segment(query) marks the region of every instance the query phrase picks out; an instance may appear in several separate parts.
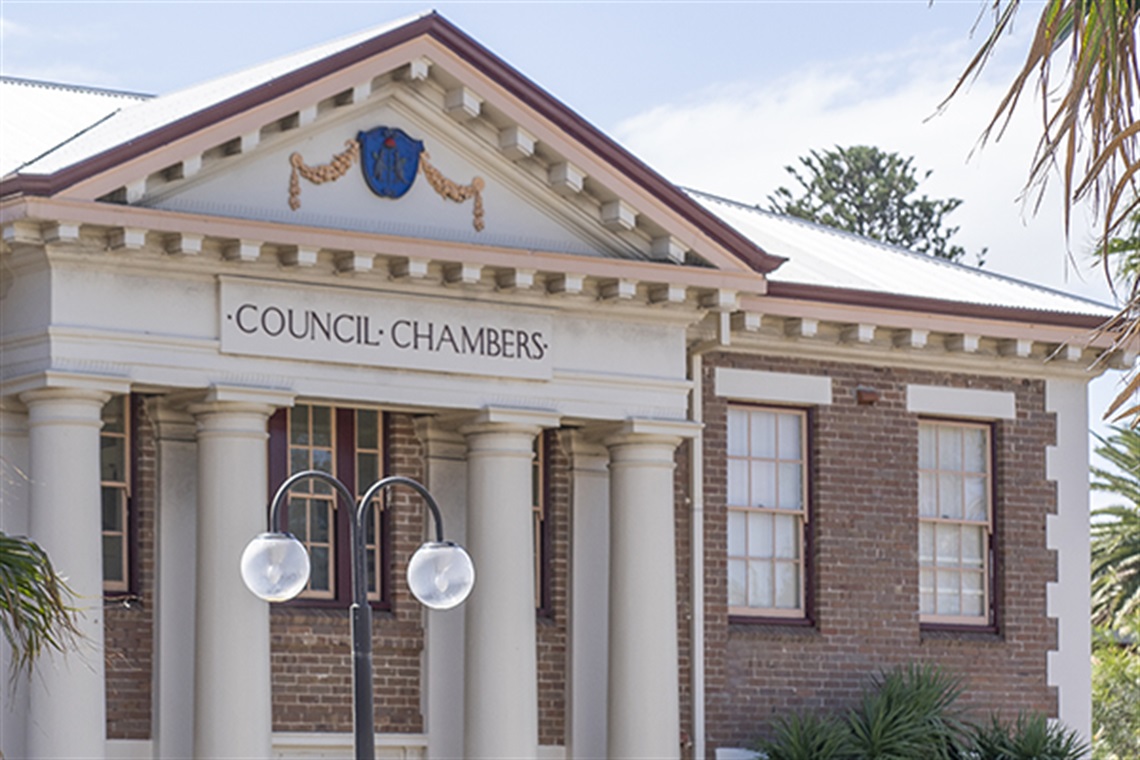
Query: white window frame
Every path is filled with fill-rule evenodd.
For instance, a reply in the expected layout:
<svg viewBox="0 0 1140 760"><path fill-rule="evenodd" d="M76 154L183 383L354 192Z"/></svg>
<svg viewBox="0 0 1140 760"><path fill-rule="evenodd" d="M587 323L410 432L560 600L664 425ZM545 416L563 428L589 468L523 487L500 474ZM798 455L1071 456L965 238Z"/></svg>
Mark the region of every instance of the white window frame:
<svg viewBox="0 0 1140 760"><path fill-rule="evenodd" d="M926 625L966 626L987 628L994 624L994 489L993 424L986 422L924 418L919 420L919 465L917 470L920 502L918 506L919 538L919 599L920 623ZM970 518L965 512L968 496L967 479L978 480L979 472L967 469L965 461L965 448L960 452L962 464L959 469L943 468L939 462L940 445L938 433L940 429L980 430L985 438L981 492L985 498L984 520ZM958 609L962 608L967 592L961 581L966 574L981 574L981 615L970 615L939 612L939 573L959 576ZM942 476L962 480L961 495L963 510L960 516L946 514L941 504L943 483ZM959 525L958 563L941 562L937 530ZM980 567L970 565L963 553L965 530L981 530ZM923 467L923 428L934 430L935 451L931 453L934 467ZM935 484L925 489L936 505L935 514L923 514L924 475ZM925 609L927 588L933 594L934 612ZM923 542L927 524L931 526L930 539ZM923 548L924 543L929 547L929 556Z"/></svg>
<svg viewBox="0 0 1140 760"><path fill-rule="evenodd" d="M810 467L808 443L809 415L807 409L730 403L726 414L747 413L749 422L748 440L751 441L751 426L754 412L776 415L775 430L779 430L779 417L793 417L798 421L799 439L797 458L793 459L781 456L778 435L774 443L775 456L766 457L754 456L750 444L746 455L732 454L726 416L726 553L728 581L732 585L733 564L744 562L745 600L749 595L749 562L770 562L772 606L754 606L733 604L731 586L728 591L728 612L731 618L766 618L786 620L806 620L810 617L807 605L810 562L806 538L810 529ZM781 464L799 464L799 509L782 508L775 505L733 504L732 462L743 462L749 475L744 489L752 502L751 465L755 462L772 463L779 474ZM744 553L734 553L734 544L740 544L732 537L734 515L743 515L747 527L751 515L772 515L772 549L769 556L752 554L749 545L750 537L747 532L743 538ZM776 576L778 565L793 565L797 568L797 599L794 607L776 606ZM797 555L793 558L776 556L776 518L796 517L794 541ZM779 489L778 473L775 488Z"/></svg>

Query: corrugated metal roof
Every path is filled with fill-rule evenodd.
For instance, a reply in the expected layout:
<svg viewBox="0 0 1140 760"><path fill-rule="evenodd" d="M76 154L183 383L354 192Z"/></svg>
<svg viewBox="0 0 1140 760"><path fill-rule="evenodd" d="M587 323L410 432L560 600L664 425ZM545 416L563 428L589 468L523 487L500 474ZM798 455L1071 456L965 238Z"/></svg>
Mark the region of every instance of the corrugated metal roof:
<svg viewBox="0 0 1140 760"><path fill-rule="evenodd" d="M419 14L376 27L324 44L197 85L123 108L74 139L25 165L19 173L50 174L188 116L294 71L409 23L428 14Z"/></svg>
<svg viewBox="0 0 1140 760"><path fill-rule="evenodd" d="M69 141L120 110L148 100L151 96L119 91L39 81L3 76L0 80L0 105L7 116L0 121L0 176L4 176Z"/></svg>
<svg viewBox="0 0 1140 760"><path fill-rule="evenodd" d="M693 190L686 190L691 197L771 255L787 257L788 261L767 276L770 281L801 284L885 294L892 294L987 306L999 306L1064 313L1111 316L1117 310L1107 305L983 270L916 253L803 220L774 213Z"/></svg>

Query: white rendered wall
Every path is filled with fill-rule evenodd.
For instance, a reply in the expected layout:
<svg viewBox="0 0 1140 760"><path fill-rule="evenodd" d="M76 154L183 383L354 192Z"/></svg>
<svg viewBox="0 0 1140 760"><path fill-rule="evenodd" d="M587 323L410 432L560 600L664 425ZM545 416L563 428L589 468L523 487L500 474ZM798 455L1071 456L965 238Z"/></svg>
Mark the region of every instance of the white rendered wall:
<svg viewBox="0 0 1140 760"><path fill-rule="evenodd" d="M1048 684L1057 687L1059 696L1059 717L1066 725L1079 731L1087 741L1091 735L1090 592L1089 528L1088 407L1086 382L1080 380L1047 380L1046 385L1046 410L1056 414L1056 444L1046 450L1047 477L1057 485L1057 514L1047 517L1047 546L1057 552L1057 582L1047 585L1047 614L1058 620L1058 650L1048 653Z"/></svg>

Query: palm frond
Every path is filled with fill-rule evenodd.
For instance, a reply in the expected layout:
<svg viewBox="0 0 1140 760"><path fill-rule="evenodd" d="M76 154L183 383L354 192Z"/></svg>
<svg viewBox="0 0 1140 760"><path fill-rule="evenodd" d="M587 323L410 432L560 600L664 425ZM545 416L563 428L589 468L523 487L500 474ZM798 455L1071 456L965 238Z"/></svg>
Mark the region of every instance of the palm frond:
<svg viewBox="0 0 1140 760"><path fill-rule="evenodd" d="M13 650L12 678L25 670L30 671L33 661L47 650L67 651L81 635L76 623L77 612L69 603L72 592L56 573L46 552L32 540L0 533L0 629Z"/></svg>

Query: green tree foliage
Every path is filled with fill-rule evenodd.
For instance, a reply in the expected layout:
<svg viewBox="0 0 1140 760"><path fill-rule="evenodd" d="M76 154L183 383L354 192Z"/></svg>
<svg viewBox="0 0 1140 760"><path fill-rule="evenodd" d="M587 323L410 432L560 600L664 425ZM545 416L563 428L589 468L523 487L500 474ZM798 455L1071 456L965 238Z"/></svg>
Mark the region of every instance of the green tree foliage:
<svg viewBox="0 0 1140 760"><path fill-rule="evenodd" d="M1140 17L1140 4L1134 0L1046 0L1031 5L1041 13L1024 61L982 135L982 140L997 139L1023 99L1042 115L1041 136L1027 176L1026 193L1040 195L1056 170L1063 184L1064 222L1068 234L1073 207L1089 201L1101 216L1101 251L1110 251L1114 240L1126 240L1134 235L1126 228L1140 207L1140 188L1136 185L1140 168L1140 124L1136 110L1140 105L1140 57L1137 53L1137 22ZM1021 0L990 0L994 26L962 74L943 106L983 71L1004 34L1013 30ZM1133 278L1127 288L1127 303L1103 331L1120 347L1140 338L1140 280ZM1133 399L1140 386L1140 372L1134 371L1105 414L1140 422L1140 406ZM1113 269L1106 255L1105 272L1111 279Z"/></svg>
<svg viewBox="0 0 1140 760"><path fill-rule="evenodd" d="M945 226L943 219L963 202L958 198L932 199L925 195L915 197L920 182L931 176L928 170L920 178L911 158L903 158L896 153L887 153L875 147L857 145L822 151L811 151L809 156L799 158L802 168L784 167L800 187L797 191L782 186L769 198L770 210L808 220L925 254L953 261L959 261L967 253L963 247L949 243L959 228ZM982 265L985 249L977 255L977 263Z"/></svg>
<svg viewBox="0 0 1140 760"><path fill-rule="evenodd" d="M1094 632L1092 666L1092 694L1093 760L1126 760L1140 757L1140 646L1136 637L1140 630L1140 615L1135 615L1122 623L1118 633L1100 629Z"/></svg>
<svg viewBox="0 0 1140 760"><path fill-rule="evenodd" d="M10 536L0 531L0 629L13 650L12 677L24 670L30 671L34 660L47 650L65 651L73 645L80 633L75 622L76 611L68 604L71 592L56 573L46 552L33 541L26 538Z"/></svg>
<svg viewBox="0 0 1140 760"><path fill-rule="evenodd" d="M1119 627L1121 621L1140 615L1140 433L1133 429L1113 428L1113 433L1107 438L1097 437L1099 442L1095 452L1110 467L1092 467L1092 489L1119 497L1122 502L1095 511L1092 530L1091 568L1093 623Z"/></svg>

